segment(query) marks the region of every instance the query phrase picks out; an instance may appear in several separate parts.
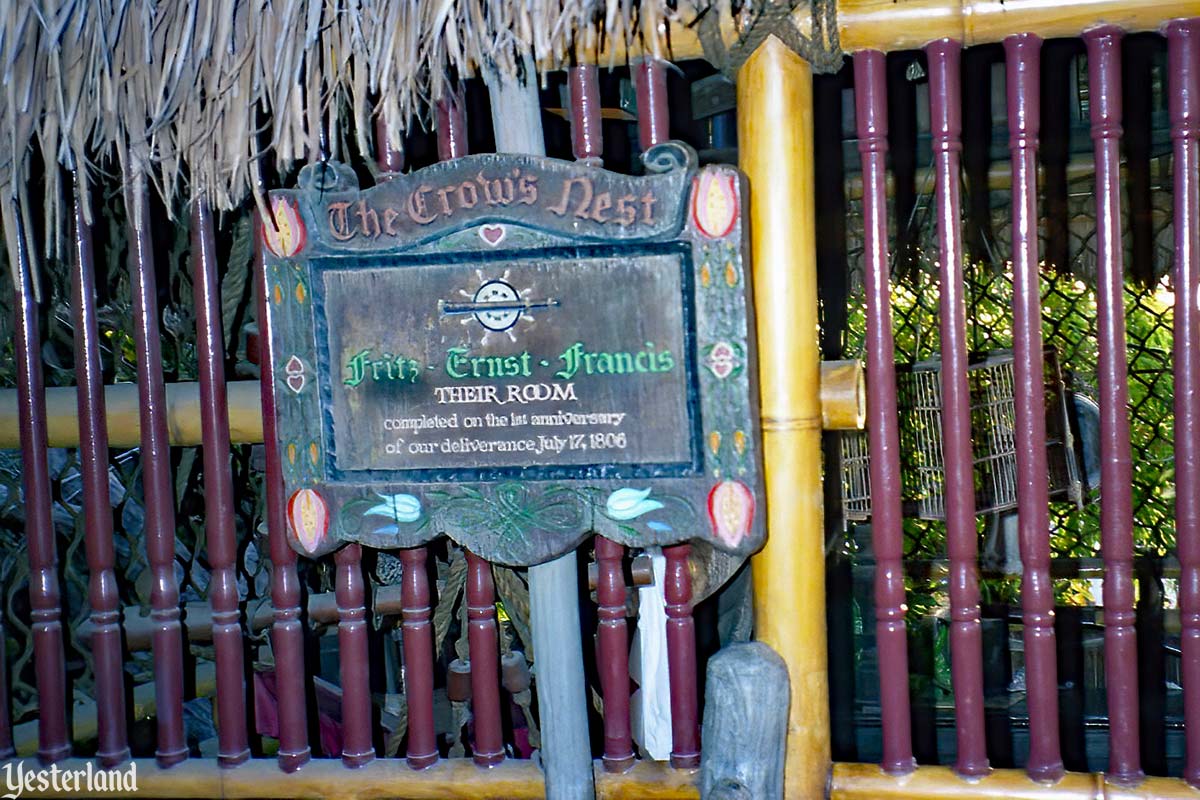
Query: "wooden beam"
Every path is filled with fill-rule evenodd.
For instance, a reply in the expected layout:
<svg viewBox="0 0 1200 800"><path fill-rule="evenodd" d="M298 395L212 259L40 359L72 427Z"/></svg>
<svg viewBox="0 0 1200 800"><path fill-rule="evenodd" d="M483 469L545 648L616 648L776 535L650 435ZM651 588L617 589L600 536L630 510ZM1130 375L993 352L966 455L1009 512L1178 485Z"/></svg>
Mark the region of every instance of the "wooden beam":
<svg viewBox="0 0 1200 800"><path fill-rule="evenodd" d="M831 763L826 650L820 372L815 234L812 77L809 65L772 36L750 57L738 75L740 163L753 188L750 205L752 265L758 345L768 532L766 547L752 559L756 637L776 651L787 665L792 689L788 726L784 797L791 798L823 797Z"/></svg>
<svg viewBox="0 0 1200 800"><path fill-rule="evenodd" d="M77 743L95 740L99 734L97 706L94 702L90 703L76 702L71 714L72 720L72 741ZM136 721L153 719L156 714L155 685L152 681L135 686L132 693L132 719ZM34 720L14 726L13 733L14 745L18 757L27 758L36 755L38 722ZM212 697L216 690L216 671L213 663L202 663L196 667L194 675L194 697ZM155 762L148 758L145 763L146 769L157 769ZM214 759L213 766L218 765Z"/></svg>
<svg viewBox="0 0 1200 800"><path fill-rule="evenodd" d="M834 361L821 364L821 403L827 431L862 428L863 369L860 361ZM201 444L200 405L199 383L181 382L167 385L168 424L171 446L193 446ZM259 381L231 381L227 386L231 441L235 444L255 444L263 442ZM136 384L124 383L104 387L109 447L138 447L140 427ZM51 387L46 390L49 447L76 447L80 444L77 418L76 391L75 387ZM18 405L16 389L2 389L0 393L0 450L19 447Z"/></svg>
<svg viewBox="0 0 1200 800"><path fill-rule="evenodd" d="M131 651L149 650L155 623L149 615L143 616L133 607L126 607L122 612L122 628L125 646ZM183 622L189 641L203 643L212 642L212 611L208 602L196 601L184 604ZM310 622L325 625L337 624L339 620L335 592L309 593L307 600L307 614ZM377 587L370 605L373 614L399 616L402 610L402 587L395 585L385 585ZM257 633L270 627L274 619L274 613L269 596L246 603L246 623L252 633ZM80 625L76 634L82 642L89 643L94 633L93 623L89 619Z"/></svg>
<svg viewBox="0 0 1200 800"><path fill-rule="evenodd" d="M943 38L957 39L967 46L998 42L1012 34L1030 32L1043 38L1076 37L1089 28L1109 24L1130 32L1158 31L1170 19L1196 16L1200 9L1195 0L973 0L838 0L836 16L841 48L848 53L869 49L888 51L918 49L932 41ZM597 63L622 65L655 49L655 54L676 61L706 58L699 39L694 6L682 2L678 21L669 27L669 45L661 33L656 43L650 36L627 51L622 43L614 42L605 52L580 53L580 57ZM810 5L802 3L793 14L793 24L802 35L811 30ZM740 30L727 13L720 20L721 37L727 48L736 41Z"/></svg>
<svg viewBox="0 0 1200 800"><path fill-rule="evenodd" d="M235 768L221 768L215 759L192 759L168 769L160 769L152 759L137 759L117 769L128 769L134 763L139 796L183 798L285 798L336 797L348 800L501 800L542 800L546 797L542 772L533 761L510 759L492 768L480 768L469 759L443 759L432 767L415 771L401 759L380 759L355 769L345 768L339 759L315 759L293 774L282 772L272 759L253 759ZM598 760L593 764L597 800L700 800L693 770L676 770L655 762L641 762L625 774L608 774ZM24 791L25 798L113 798L112 792L57 791L52 789ZM70 759L58 763L59 771L97 769L89 759Z"/></svg>
<svg viewBox="0 0 1200 800"><path fill-rule="evenodd" d="M195 381L167 384L166 391L169 439L171 445L200 445L202 440L199 385ZM109 446L117 448L140 446L140 426L137 387L133 382L105 386L105 405ZM227 384L231 440L235 443L258 443L263 441L261 408L258 381L237 381ZM48 443L50 447L77 447L79 443L77 416L76 389L72 387L51 387L46 390L48 425ZM15 390L0 390L0 450L18 447L17 398Z"/></svg>
<svg viewBox="0 0 1200 800"><path fill-rule="evenodd" d="M1031 780L1021 769L999 769L979 778L963 779L949 767L923 766L901 778L884 774L877 765L840 763L833 766L829 797L833 800L962 800L989 798L1002 798L1020 800L1133 800L1137 798L1196 798L1197 792L1178 778L1149 777L1133 785L1107 781L1102 773L1067 773L1056 782L1039 782Z"/></svg>

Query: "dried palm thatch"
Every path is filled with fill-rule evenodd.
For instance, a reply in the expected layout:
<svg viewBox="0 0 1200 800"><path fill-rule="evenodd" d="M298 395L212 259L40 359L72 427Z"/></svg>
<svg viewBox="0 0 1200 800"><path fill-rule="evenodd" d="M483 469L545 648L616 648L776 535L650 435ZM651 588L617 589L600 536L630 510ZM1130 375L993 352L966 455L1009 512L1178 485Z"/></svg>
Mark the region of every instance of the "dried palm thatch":
<svg viewBox="0 0 1200 800"><path fill-rule="evenodd" d="M525 52L547 69L565 65L579 52L596 52L607 40L660 55L665 26L696 18L697 2L679 9L679 0L10 0L0 5L0 196L11 257L17 219L29 230L28 182L32 164L45 163L46 249L54 254L62 241L63 170L70 171L84 201L89 173L113 157L131 180L152 183L168 201L184 189L221 210L238 206L255 189L259 159L272 158L281 171L302 158L338 157L339 131L353 131L357 148L366 154L375 117L382 118L394 149L410 120L431 118L427 108L482 65L510 76L521 71Z"/></svg>

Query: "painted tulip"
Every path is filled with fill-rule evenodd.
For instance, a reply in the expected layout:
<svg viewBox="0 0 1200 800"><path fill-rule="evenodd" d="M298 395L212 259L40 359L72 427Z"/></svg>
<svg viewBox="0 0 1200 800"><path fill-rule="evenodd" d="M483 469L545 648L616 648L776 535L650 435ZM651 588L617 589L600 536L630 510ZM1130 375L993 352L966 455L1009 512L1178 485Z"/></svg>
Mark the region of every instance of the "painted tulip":
<svg viewBox="0 0 1200 800"><path fill-rule="evenodd" d="M392 519L399 523L410 523L418 520L422 513L420 499L410 494L402 494L387 495L376 493L382 502L365 511L363 516L377 516Z"/></svg>
<svg viewBox="0 0 1200 800"><path fill-rule="evenodd" d="M728 235L733 228L738 214L738 200L733 175L727 172L707 170L696 178L693 188L693 218L698 229L708 238L718 239Z"/></svg>
<svg viewBox="0 0 1200 800"><path fill-rule="evenodd" d="M293 494L288 503L287 510L288 520L297 539L303 549L309 553L314 553L320 546L328 532L330 518L327 505L321 496L313 489L300 489Z"/></svg>
<svg viewBox="0 0 1200 800"><path fill-rule="evenodd" d="M270 251L280 257L291 257L303 249L306 243L306 230L295 202L290 202L283 198L275 198L271 205L271 219L263 220L262 229L264 242Z"/></svg>
<svg viewBox="0 0 1200 800"><path fill-rule="evenodd" d="M708 498L708 511L714 533L719 540L730 547L737 547L748 534L753 520L755 502L753 494L743 483L735 481L725 481L713 487Z"/></svg>
<svg viewBox="0 0 1200 800"><path fill-rule="evenodd" d="M606 512L610 518L623 521L630 520L649 512L663 508L663 504L656 500L649 499L650 489L640 490L629 488L615 490L606 501Z"/></svg>

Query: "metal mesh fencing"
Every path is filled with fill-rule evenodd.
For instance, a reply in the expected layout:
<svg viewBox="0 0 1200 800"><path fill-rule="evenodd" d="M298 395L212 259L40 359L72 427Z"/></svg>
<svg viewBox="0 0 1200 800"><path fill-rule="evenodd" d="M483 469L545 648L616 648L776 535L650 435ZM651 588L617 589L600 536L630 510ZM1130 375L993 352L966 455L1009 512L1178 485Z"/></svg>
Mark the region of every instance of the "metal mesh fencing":
<svg viewBox="0 0 1200 800"><path fill-rule="evenodd" d="M1127 281L1125 291L1133 468L1134 538L1138 553L1162 556L1174 548L1174 507L1172 334L1174 293L1169 271L1169 251L1156 253L1155 280L1150 286ZM1088 175L1072 182L1072 260L1070 272L1043 265L1041 280L1044 345L1058 356L1065 391L1083 396L1082 405L1095 396L1098 343L1095 284L1094 207ZM914 406L914 413L928 413L924 406L941 404L935 397L925 397L915 406L904 394L905 374L939 358L939 284L932 224L922 225L918 239L918 268L893 274L892 311L902 405ZM1012 264L979 262L965 264L965 299L970 348L976 354L996 354L1012 348ZM1095 557L1100 547L1098 489L1085 487L1077 498L1061 493L1051 509L1052 550L1055 557ZM849 224L851 236L852 291L845 344L847 355L862 357L866 321L861 286L861 251L854 239L856 206ZM905 523L908 558L935 558L945 553L944 526L936 519L919 519L918 508ZM902 441L907 497L918 497L932 487L922 488L922 473L937 469L926 443L908 440ZM865 459L865 439L854 443L843 437L844 491L854 501L846 506L851 519L867 510L864 494L869 489L858 476L849 478L856 459ZM1079 436L1078 468L1085 474L1097 446L1089 418L1076 418L1063 436ZM976 460L1002 452L1012 445L979 434L987 429L974 419ZM1008 207L1001 207L993 226L999 240L1008 234ZM1171 235L1169 214L1158 220L1155 239L1168 241ZM994 402L1006 402L1012 391L996 383ZM1005 504L990 508L981 503L980 512L1002 510ZM1005 242L997 241L996 251L1007 252ZM976 407L988 401L976 393Z"/></svg>

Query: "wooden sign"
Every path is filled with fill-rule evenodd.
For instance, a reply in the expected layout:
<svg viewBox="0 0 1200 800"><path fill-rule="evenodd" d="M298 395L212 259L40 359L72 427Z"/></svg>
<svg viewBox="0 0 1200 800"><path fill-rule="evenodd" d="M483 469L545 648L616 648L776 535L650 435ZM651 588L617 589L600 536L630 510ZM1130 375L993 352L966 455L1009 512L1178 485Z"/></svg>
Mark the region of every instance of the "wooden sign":
<svg viewBox="0 0 1200 800"><path fill-rule="evenodd" d="M638 177L532 156L476 155L433 166L360 192L353 171L340 164L316 164L302 170L299 190L274 192L264 227L275 398L290 538L296 550L314 557L351 541L381 548L416 546L444 533L488 560L511 564L536 564L571 550L591 530L633 547L703 538L724 551L743 555L761 546L764 527L749 291L743 258L742 179L731 167L696 168L693 150L672 141L646 153L647 175Z"/></svg>

